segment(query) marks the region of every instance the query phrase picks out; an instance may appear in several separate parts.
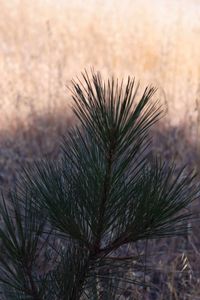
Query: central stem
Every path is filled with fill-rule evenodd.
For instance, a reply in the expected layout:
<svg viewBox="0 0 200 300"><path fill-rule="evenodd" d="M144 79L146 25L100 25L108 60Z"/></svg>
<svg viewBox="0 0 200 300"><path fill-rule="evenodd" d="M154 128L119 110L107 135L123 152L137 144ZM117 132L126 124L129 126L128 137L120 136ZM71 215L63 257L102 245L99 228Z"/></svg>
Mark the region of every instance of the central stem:
<svg viewBox="0 0 200 300"><path fill-rule="evenodd" d="M107 167L104 181L103 186L102 198L101 201L99 210L98 221L97 233L96 240L94 246L94 254L98 253L100 249L100 245L101 241L103 228L104 224L104 218L106 209L106 205L109 195L111 183L111 179L112 171L113 160L115 149L115 145L116 145L114 137L114 130L111 130L111 139L110 146L108 150L108 152L106 156L107 163Z"/></svg>
<svg viewBox="0 0 200 300"><path fill-rule="evenodd" d="M106 154L106 158L107 166L104 180L102 188L102 194L98 217L98 222L96 235L96 239L93 245L90 250L89 256L82 270L79 274L76 281L75 288L70 299L79 299L80 296L82 292L82 288L84 284L87 274L92 263L93 262L98 258L101 251L100 246L101 248L101 243L102 235L104 228L104 221L106 208L106 204L109 196L111 183L112 173L112 169L113 161L116 145L114 130L111 130L110 137L110 145Z"/></svg>

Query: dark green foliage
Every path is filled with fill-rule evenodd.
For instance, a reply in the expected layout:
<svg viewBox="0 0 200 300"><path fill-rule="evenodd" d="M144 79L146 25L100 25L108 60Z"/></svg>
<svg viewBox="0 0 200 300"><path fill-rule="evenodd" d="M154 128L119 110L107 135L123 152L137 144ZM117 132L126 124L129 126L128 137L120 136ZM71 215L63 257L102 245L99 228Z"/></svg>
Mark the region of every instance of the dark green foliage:
<svg viewBox="0 0 200 300"><path fill-rule="evenodd" d="M74 102L73 110L81 125L68 132L63 140L62 147L63 154L61 159L57 161L42 160L26 168L15 192L11 192L11 200L8 204L3 197L0 209L2 224L0 231L1 250L0 255L0 275L2 299L30 299L37 300L50 299L54 300L99 299L120 299L126 284L139 284L131 271L129 275L127 270L136 270L145 271L140 259L134 254L121 255L120 249L125 245L139 241L178 235L187 233L186 220L191 217L184 209L198 196L193 174L185 174L185 168L177 175L174 164L164 163L159 159L150 157L150 146L149 129L160 118L162 111L158 104L151 101L155 88L146 88L140 100L136 101L138 87L129 77L125 86L113 80L103 83L100 74L92 74L91 80L85 72L82 82L72 82L72 91Z"/></svg>

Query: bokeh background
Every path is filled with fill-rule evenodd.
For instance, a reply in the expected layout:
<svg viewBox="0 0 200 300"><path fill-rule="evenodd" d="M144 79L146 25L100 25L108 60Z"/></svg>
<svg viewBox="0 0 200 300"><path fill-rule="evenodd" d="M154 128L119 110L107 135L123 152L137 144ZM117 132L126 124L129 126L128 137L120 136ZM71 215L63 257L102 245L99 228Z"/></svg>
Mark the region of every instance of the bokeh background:
<svg viewBox="0 0 200 300"><path fill-rule="evenodd" d="M156 96L164 106L167 113L165 117L153 131L154 145L153 151L160 153L167 159L175 159L179 167L185 163L199 171L200 125L200 0L194 0L87 0L83 1L79 0L0 0L0 107L1 111L0 124L0 186L4 191L13 186L20 172L23 164L44 156L54 158L59 154L59 139L75 121L71 113L71 97L68 89L71 79L79 76L84 69L100 71L105 78L112 76L125 78L130 75L140 82L141 89L150 84L158 88ZM160 253L159 267L150 277L150 281L156 283L160 292L147 293L146 299L200 299L199 275L199 258L200 254L198 225L195 225L190 239L184 240L167 241L160 245L156 242L151 245L152 252ZM199 210L199 204L190 209Z"/></svg>

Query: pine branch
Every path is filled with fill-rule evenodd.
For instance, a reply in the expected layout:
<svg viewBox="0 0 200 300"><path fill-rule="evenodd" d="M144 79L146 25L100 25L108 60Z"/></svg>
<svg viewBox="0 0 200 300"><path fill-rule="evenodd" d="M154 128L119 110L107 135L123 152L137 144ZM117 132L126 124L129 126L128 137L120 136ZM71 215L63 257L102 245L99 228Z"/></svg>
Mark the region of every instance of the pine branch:
<svg viewBox="0 0 200 300"><path fill-rule="evenodd" d="M151 138L149 134L150 129L164 113L158 103L151 100L156 90L152 87L147 87L138 101L136 98L139 86L135 84L135 80L128 77L127 84L112 79L104 83L100 74L92 72L91 79L86 71L82 76L82 80L73 81L71 90L74 103L73 110L81 124L69 131L63 141L61 148L63 155L61 160L55 161L44 159L25 169L15 192L11 192L11 200L8 206L3 197L0 206L0 214L3 224L0 230L1 251L0 256L0 281L4 298L8 299L57 300L77 300L86 297L92 298L94 293L99 297L106 294L108 289L114 298L124 282L138 284L137 279L126 276L126 268L140 268L145 272L146 268L130 260L135 257L134 253L117 257L116 252L120 247L148 239L161 238L186 234L188 230L187 221L192 216L183 210L199 196L194 173L185 175L185 167L178 174L173 163L163 162L156 158L149 161Z"/></svg>

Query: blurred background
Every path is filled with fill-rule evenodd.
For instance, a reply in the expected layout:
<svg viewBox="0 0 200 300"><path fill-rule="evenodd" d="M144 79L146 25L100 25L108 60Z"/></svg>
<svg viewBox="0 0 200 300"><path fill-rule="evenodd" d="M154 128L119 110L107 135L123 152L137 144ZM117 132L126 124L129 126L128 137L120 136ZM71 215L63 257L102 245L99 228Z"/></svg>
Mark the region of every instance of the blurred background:
<svg viewBox="0 0 200 300"><path fill-rule="evenodd" d="M200 0L96 0L33 0L0 0L0 106L1 110L0 125L0 187L6 190L14 184L23 164L44 156L55 158L59 153L59 139L74 122L71 112L71 96L68 89L71 79L79 76L84 69L100 71L105 78L113 76L124 79L129 75L140 81L141 89L150 84L158 88L156 96L166 108L167 115L153 131L155 152L162 152L166 159L174 158L179 165L186 163L199 170L200 124ZM189 240L179 252L180 240L166 247L169 254L164 255L170 269L164 274L165 284L157 296L155 292L151 299L200 299L198 264L199 255L198 240L198 227ZM185 261L184 270L190 270L190 276L185 278L174 262L180 263L183 252Z"/></svg>

